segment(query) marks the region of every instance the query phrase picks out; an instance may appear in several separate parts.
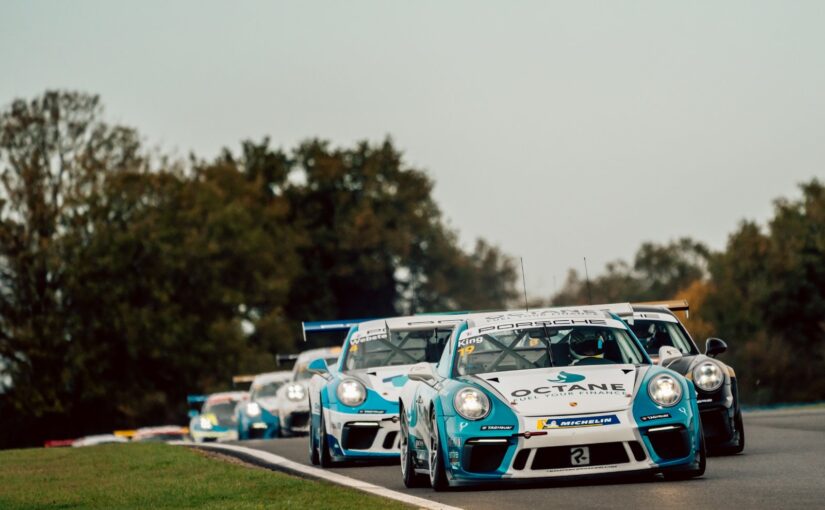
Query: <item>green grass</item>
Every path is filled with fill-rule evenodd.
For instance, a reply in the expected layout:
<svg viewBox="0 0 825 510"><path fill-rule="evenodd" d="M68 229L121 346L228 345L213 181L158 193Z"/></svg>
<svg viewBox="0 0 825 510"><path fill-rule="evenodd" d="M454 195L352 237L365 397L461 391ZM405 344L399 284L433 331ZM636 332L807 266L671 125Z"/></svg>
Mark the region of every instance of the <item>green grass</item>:
<svg viewBox="0 0 825 510"><path fill-rule="evenodd" d="M37 449L0 451L0 508L5 509L148 509L153 510L179 508L218 509L301 508L324 509L394 509L409 508L400 503L335 485L298 478L286 474L248 467L210 458L201 453L186 448L157 444L126 444L75 448Z"/></svg>

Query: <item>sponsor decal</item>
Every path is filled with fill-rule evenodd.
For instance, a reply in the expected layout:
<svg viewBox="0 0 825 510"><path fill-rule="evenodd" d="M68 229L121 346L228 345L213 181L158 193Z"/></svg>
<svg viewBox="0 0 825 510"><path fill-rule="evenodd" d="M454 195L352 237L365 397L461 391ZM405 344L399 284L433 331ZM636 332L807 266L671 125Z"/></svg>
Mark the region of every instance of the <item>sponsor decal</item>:
<svg viewBox="0 0 825 510"><path fill-rule="evenodd" d="M460 422L459 425L459 430L462 431L470 424L467 422Z"/></svg>
<svg viewBox="0 0 825 510"><path fill-rule="evenodd" d="M514 429L514 425L485 425L481 427L481 431L509 431Z"/></svg>
<svg viewBox="0 0 825 510"><path fill-rule="evenodd" d="M385 410L373 409L360 409L357 414L385 414L386 412Z"/></svg>
<svg viewBox="0 0 825 510"><path fill-rule="evenodd" d="M360 344L380 339L387 339L386 333L382 333L368 334L361 336L353 336L350 340L350 346L356 346Z"/></svg>
<svg viewBox="0 0 825 510"><path fill-rule="evenodd" d="M623 383L605 383L599 384L595 383L577 384L557 384L546 386L541 386L531 389L518 389L511 392L510 395L523 401L541 398L566 397L596 396L619 395L626 396L628 393Z"/></svg>
<svg viewBox="0 0 825 510"><path fill-rule="evenodd" d="M557 378L546 379L550 382L563 383L576 383L585 380L585 376L578 374L574 374L563 371L558 374Z"/></svg>
<svg viewBox="0 0 825 510"><path fill-rule="evenodd" d="M708 398L704 399L697 399L697 404L712 402L714 400L711 398Z"/></svg>
<svg viewBox="0 0 825 510"><path fill-rule="evenodd" d="M531 321L515 322L503 324L479 327L477 331L480 335L492 331L504 331L514 329L534 328L543 327L586 325L596 325L605 326L609 324L606 319L579 319L571 318L569 319L551 319Z"/></svg>
<svg viewBox="0 0 825 510"><path fill-rule="evenodd" d="M651 415L640 417L641 421L648 421L662 419L666 418L670 418L672 416L668 413L663 413L659 414Z"/></svg>
<svg viewBox="0 0 825 510"><path fill-rule="evenodd" d="M619 424L620 421L617 415L599 415L599 416L568 418L553 418L539 419L536 427L540 430L544 430L562 428L573 428L584 427L603 426Z"/></svg>
<svg viewBox="0 0 825 510"><path fill-rule="evenodd" d="M468 345L481 344L483 341L483 339L479 337L474 337L472 338L464 338L459 340L458 345L459 347L463 347Z"/></svg>

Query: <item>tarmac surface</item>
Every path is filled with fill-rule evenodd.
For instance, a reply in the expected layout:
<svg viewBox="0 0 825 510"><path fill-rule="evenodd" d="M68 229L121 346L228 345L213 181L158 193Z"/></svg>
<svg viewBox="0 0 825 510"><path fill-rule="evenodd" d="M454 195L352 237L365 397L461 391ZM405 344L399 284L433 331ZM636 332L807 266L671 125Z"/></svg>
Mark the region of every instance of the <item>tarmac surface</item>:
<svg viewBox="0 0 825 510"><path fill-rule="evenodd" d="M378 465L360 464L332 468L333 472L405 493L458 507L476 510L501 510L558 508L569 509L644 508L688 508L692 510L784 508L825 508L825 408L749 412L745 414L746 446L743 454L725 457L709 457L705 476L693 480L668 482L658 477L646 480L630 479L591 480L512 487L500 486L463 488L437 494L429 488L407 489L403 484L397 462ZM273 453L307 465L307 437L259 441L244 441L236 444Z"/></svg>

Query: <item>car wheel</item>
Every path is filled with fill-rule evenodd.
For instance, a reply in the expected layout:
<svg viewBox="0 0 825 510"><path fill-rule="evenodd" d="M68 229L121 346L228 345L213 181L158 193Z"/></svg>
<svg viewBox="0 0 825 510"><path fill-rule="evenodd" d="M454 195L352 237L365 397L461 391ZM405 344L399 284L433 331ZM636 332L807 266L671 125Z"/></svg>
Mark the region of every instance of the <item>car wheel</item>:
<svg viewBox="0 0 825 510"><path fill-rule="evenodd" d="M413 449L409 439L409 426L408 426L405 412L402 406L400 413L400 459L403 482L407 488L413 488L425 486L427 481L427 477L423 475L416 473L413 458Z"/></svg>
<svg viewBox="0 0 825 510"><path fill-rule="evenodd" d="M310 426L308 439L309 449L309 460L312 465L318 465L320 462L317 445L316 438L317 440L317 433L313 424L312 417L310 414Z"/></svg>
<svg viewBox="0 0 825 510"><path fill-rule="evenodd" d="M698 450L699 456L699 464L697 468L693 469L664 472L663 474L666 480L684 480L703 476L705 472L706 468L707 453L704 436L704 432L700 428L700 441Z"/></svg>
<svg viewBox="0 0 825 510"><path fill-rule="evenodd" d="M731 453L736 454L740 453L744 450L745 446L745 433L743 423L743 419L740 409L736 414L734 420L735 427L737 432L738 438L736 446L732 449Z"/></svg>
<svg viewBox="0 0 825 510"><path fill-rule="evenodd" d="M734 442L718 447L712 449L711 453L722 455L733 455L743 452L745 445L745 435L741 411L737 411L734 417L733 430L734 428Z"/></svg>
<svg viewBox="0 0 825 510"><path fill-rule="evenodd" d="M323 412L322 409L320 420L318 434L318 451L319 463L321 467L328 468L333 466L333 461L329 449Z"/></svg>
<svg viewBox="0 0 825 510"><path fill-rule="evenodd" d="M436 414L434 409L431 415L430 453L429 460L429 478L431 487L436 491L443 491L449 488L445 470L444 455L442 450L436 418Z"/></svg>

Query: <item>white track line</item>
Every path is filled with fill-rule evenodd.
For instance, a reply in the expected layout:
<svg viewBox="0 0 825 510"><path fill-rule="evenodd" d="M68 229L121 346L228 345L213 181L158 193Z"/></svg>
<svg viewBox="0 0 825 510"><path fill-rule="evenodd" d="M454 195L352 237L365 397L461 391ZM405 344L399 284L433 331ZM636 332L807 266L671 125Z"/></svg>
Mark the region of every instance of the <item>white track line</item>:
<svg viewBox="0 0 825 510"><path fill-rule="evenodd" d="M301 464L275 454L241 446L213 443L174 442L173 444L233 452L239 453L262 461L274 469L301 474L313 478L327 481L409 504L429 510L462 510L462 509L423 498L410 495L322 469Z"/></svg>

